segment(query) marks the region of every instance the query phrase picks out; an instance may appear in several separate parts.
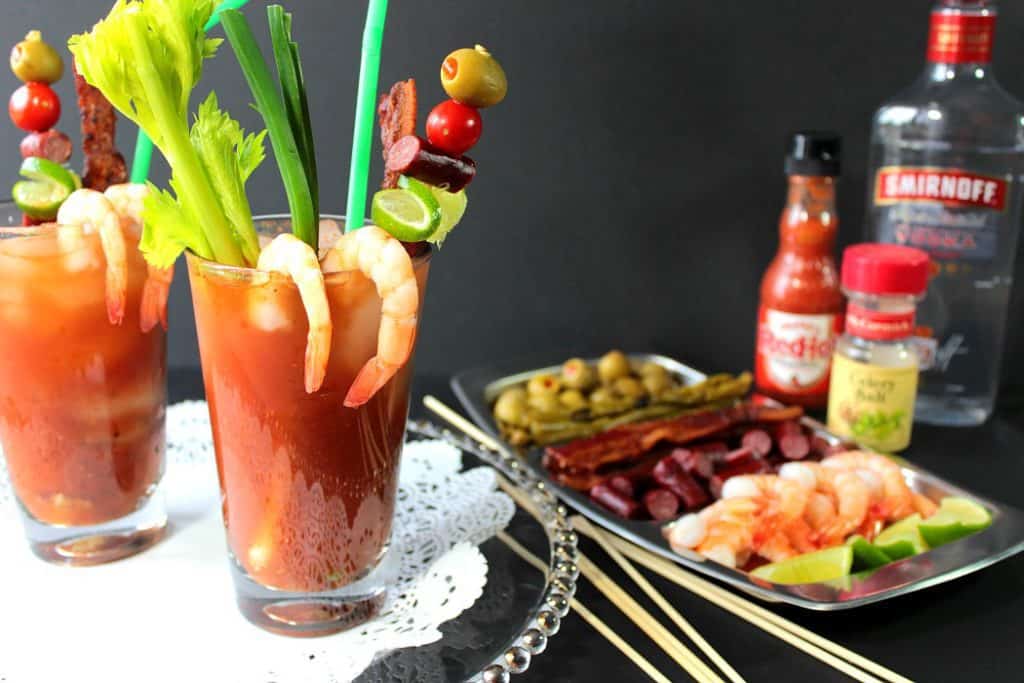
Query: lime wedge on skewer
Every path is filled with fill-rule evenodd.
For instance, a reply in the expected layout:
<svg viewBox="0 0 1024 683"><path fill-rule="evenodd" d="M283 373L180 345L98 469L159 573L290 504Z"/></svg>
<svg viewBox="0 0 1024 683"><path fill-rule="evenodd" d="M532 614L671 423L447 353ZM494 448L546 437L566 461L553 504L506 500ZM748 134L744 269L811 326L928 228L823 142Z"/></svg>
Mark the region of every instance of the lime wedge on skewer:
<svg viewBox="0 0 1024 683"><path fill-rule="evenodd" d="M992 518L986 509L973 501L958 497L947 497L941 501L939 509L931 516L919 524L920 533L931 548L951 542L982 530L991 524Z"/></svg>
<svg viewBox="0 0 1024 683"><path fill-rule="evenodd" d="M66 188L69 193L81 187L80 182L76 183L75 176L72 172L59 164L41 157L29 157L24 160L20 169L20 175L31 181L56 183Z"/></svg>
<svg viewBox="0 0 1024 683"><path fill-rule="evenodd" d="M848 544L797 556L787 560L762 566L752 571L752 576L774 583L791 585L823 582L841 578L849 575L853 561L853 550Z"/></svg>
<svg viewBox="0 0 1024 683"><path fill-rule="evenodd" d="M42 182L29 180L16 182L12 189L12 196L19 209L31 218L38 220L52 220L56 218L59 208L71 193L65 186L51 182Z"/></svg>
<svg viewBox="0 0 1024 683"><path fill-rule="evenodd" d="M429 187L414 180L417 183L406 188L381 190L374 195L371 210L371 215L373 222L399 240L406 242L424 241L434 234L441 222L441 209Z"/></svg>
<svg viewBox="0 0 1024 683"><path fill-rule="evenodd" d="M883 530L874 540L874 546L895 561L928 551L928 546L918 528L922 521L920 514L915 513Z"/></svg>
<svg viewBox="0 0 1024 683"><path fill-rule="evenodd" d="M441 210L441 220L437 229L428 241L440 246L450 232L461 220L467 208L468 200L465 190L453 193L439 187L427 185L405 176L399 176L399 186L408 189L412 189L417 185L428 188L439 205Z"/></svg>

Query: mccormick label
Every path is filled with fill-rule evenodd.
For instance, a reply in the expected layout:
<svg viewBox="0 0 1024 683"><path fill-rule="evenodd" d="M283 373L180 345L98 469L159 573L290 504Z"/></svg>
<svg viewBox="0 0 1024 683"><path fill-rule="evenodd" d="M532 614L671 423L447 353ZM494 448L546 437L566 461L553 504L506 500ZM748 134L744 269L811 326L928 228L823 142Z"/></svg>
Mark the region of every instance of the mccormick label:
<svg viewBox="0 0 1024 683"><path fill-rule="evenodd" d="M896 452L907 448L910 440L918 378L918 368L913 366L901 368L880 367L857 362L841 354L836 354L831 380L832 384L828 402L827 424L830 431L842 437L850 438L865 446L883 452Z"/></svg>
<svg viewBox="0 0 1024 683"><path fill-rule="evenodd" d="M929 167L884 166L878 170L874 181L873 202L877 209L876 234L878 241L912 246L926 251L936 260L989 261L997 254L1001 222L1007 207L1009 181L1007 177L990 176L960 169Z"/></svg>
<svg viewBox="0 0 1024 683"><path fill-rule="evenodd" d="M915 314L913 308L906 312L885 312L869 309L851 301L847 306L846 323L846 331L853 336L873 340L892 340L910 337L915 332Z"/></svg>
<svg viewBox="0 0 1024 683"><path fill-rule="evenodd" d="M986 63L991 61L995 18L995 14L977 15L954 13L932 12L927 55L929 61L935 63Z"/></svg>
<svg viewBox="0 0 1024 683"><path fill-rule="evenodd" d="M828 390L831 361L837 338L841 330L841 317L833 314L812 315L787 313L761 306L759 317L756 362L756 380L759 387L777 394L802 395L825 395Z"/></svg>

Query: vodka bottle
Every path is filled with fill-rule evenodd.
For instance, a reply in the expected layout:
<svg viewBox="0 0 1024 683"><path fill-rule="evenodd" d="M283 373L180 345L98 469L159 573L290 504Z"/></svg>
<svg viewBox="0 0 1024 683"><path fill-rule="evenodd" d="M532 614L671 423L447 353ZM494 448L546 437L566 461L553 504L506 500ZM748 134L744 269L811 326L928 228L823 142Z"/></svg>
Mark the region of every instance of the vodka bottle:
<svg viewBox="0 0 1024 683"><path fill-rule="evenodd" d="M942 0L932 10L926 71L911 87L882 106L875 115L872 128L867 225L870 240L920 247L932 256L933 266L927 297L919 309L917 343L922 356L922 370L915 415L922 422L950 425L982 424L991 414L996 396L1024 191L1024 105L1004 91L992 77L990 60L997 10L984 0Z"/></svg>

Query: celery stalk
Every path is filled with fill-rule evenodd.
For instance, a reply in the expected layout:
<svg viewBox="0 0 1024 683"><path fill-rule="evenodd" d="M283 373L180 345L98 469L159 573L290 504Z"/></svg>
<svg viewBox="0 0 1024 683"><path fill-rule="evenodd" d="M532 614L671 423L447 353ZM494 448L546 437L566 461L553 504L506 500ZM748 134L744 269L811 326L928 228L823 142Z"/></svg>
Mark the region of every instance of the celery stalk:
<svg viewBox="0 0 1024 683"><path fill-rule="evenodd" d="M263 118L269 132L271 143L288 199L292 217L292 229L295 236L309 244L314 250L318 248L318 218L315 214L313 198L294 133L289 123L284 104L245 16L237 10L226 10L220 14L223 27L256 101L256 107Z"/></svg>
<svg viewBox="0 0 1024 683"><path fill-rule="evenodd" d="M216 260L227 265L246 265L241 250L233 238L231 228L218 201L211 188L195 151L190 142L187 128L176 125L175 109L167 92L160 86L161 80L153 65L153 58L144 34L148 29L144 23L137 21L127 22L127 35L135 60L134 66L138 73L143 88L149 100L156 124L160 130L167 157L175 178L193 208L194 219L202 221L203 231Z"/></svg>

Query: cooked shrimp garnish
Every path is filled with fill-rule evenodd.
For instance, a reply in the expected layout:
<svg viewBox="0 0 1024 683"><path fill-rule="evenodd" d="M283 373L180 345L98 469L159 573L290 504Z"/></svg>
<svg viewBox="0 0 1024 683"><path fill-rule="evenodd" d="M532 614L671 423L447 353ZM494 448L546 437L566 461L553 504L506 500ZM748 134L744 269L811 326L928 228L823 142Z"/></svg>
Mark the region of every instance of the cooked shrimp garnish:
<svg viewBox="0 0 1024 683"><path fill-rule="evenodd" d="M883 498L881 505L881 513L887 521L897 521L915 512L913 494L907 483L898 464L882 455L865 451L851 451L830 456L822 461L822 467L853 470L867 470L879 476L882 480Z"/></svg>
<svg viewBox="0 0 1024 683"><path fill-rule="evenodd" d="M870 489L856 472L842 469L826 468L817 463L788 462L779 469L779 477L797 482L811 490L825 494L830 497L834 504L835 516L830 522L814 526L814 530L826 545L841 543L847 536L861 527L868 515L871 499Z"/></svg>
<svg viewBox="0 0 1024 683"><path fill-rule="evenodd" d="M147 276L143 289L140 307L140 327L142 332L147 333L159 323L166 332L168 328L167 315L167 304L174 273L173 266L161 269L147 263ZM137 239L141 237L143 226L143 217L144 202L149 193L148 185L136 183L127 183L110 186L104 194L115 208L121 220L122 228Z"/></svg>
<svg viewBox="0 0 1024 683"><path fill-rule="evenodd" d="M759 502L749 498L721 499L695 515L687 515L676 522L669 534L670 543L674 542L683 547L689 546L709 559L729 567L736 567L745 563L754 550L754 540L761 527L763 508Z"/></svg>
<svg viewBox="0 0 1024 683"><path fill-rule="evenodd" d="M58 213L57 220L59 224L80 226L86 234L94 232L98 233L106 262L106 304L109 322L118 325L122 322L125 313L127 290L127 254L124 234L122 230L119 217L113 205L102 193L86 189L79 189L72 193L61 206Z"/></svg>
<svg viewBox="0 0 1024 683"><path fill-rule="evenodd" d="M305 372L304 380L306 393L314 393L322 386L327 370L333 329L323 276L315 251L306 243L291 234L284 233L277 236L260 253L257 268L262 271L279 273L289 277L295 282L306 312L309 326L305 356Z"/></svg>
<svg viewBox="0 0 1024 683"><path fill-rule="evenodd" d="M389 381L408 360L414 346L419 305L419 291L411 259L400 242L379 227L367 226L358 230L344 234L327 253L321 263L324 273L351 270L358 270L374 282L382 303L382 313L378 336L377 354L363 366L346 395L343 405L354 408L365 404Z"/></svg>

